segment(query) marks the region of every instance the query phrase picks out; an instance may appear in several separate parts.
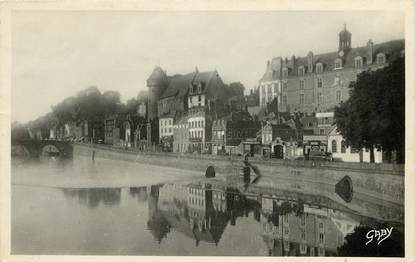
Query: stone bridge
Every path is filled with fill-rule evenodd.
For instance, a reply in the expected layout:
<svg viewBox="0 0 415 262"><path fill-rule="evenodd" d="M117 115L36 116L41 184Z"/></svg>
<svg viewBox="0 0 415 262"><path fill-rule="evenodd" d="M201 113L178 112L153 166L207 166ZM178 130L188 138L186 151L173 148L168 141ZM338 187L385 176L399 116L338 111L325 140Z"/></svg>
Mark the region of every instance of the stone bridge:
<svg viewBox="0 0 415 262"><path fill-rule="evenodd" d="M33 158L48 157L73 158L73 148L72 143L67 141L49 140L25 139L12 139L11 144L11 151L12 157L28 157Z"/></svg>

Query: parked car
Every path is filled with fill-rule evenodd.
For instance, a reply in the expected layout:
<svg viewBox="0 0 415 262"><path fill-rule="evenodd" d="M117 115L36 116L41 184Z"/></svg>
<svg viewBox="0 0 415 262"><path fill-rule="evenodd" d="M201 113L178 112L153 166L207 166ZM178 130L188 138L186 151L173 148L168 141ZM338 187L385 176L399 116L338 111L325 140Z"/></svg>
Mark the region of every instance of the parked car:
<svg viewBox="0 0 415 262"><path fill-rule="evenodd" d="M310 151L309 155L308 156L308 160L319 161L333 161L333 159L332 154L328 152L316 151Z"/></svg>

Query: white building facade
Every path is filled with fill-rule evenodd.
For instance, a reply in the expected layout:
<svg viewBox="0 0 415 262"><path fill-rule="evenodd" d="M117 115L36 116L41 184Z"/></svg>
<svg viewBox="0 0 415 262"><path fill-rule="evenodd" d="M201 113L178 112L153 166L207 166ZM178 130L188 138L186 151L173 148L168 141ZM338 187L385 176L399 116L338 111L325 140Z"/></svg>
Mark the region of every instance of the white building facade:
<svg viewBox="0 0 415 262"><path fill-rule="evenodd" d="M159 135L160 139L167 136L173 136L173 128L174 126L173 121L173 117L165 117L159 119Z"/></svg>
<svg viewBox="0 0 415 262"><path fill-rule="evenodd" d="M360 162L360 149L355 149L349 146L347 146L345 140L339 132L335 126L328 135L328 152L331 152L334 159L337 159L346 162ZM374 148L374 155L375 163L382 163L382 150ZM362 151L362 162L370 162L370 150L365 148Z"/></svg>

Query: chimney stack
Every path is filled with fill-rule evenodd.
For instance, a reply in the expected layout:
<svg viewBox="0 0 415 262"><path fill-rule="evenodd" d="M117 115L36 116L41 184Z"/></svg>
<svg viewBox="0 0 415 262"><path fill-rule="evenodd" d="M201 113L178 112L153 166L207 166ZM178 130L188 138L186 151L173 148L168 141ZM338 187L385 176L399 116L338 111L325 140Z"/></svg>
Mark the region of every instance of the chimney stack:
<svg viewBox="0 0 415 262"><path fill-rule="evenodd" d="M367 64L369 65L373 63L373 41L371 40L370 39L367 43Z"/></svg>
<svg viewBox="0 0 415 262"><path fill-rule="evenodd" d="M313 52L310 51L308 54L308 71L309 73L313 72Z"/></svg>

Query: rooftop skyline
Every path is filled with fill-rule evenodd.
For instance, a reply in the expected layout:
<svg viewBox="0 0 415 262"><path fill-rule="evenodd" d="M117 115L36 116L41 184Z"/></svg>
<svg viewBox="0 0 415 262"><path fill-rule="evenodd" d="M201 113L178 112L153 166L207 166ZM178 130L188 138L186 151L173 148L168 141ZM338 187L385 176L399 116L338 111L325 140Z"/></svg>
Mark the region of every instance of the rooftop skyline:
<svg viewBox="0 0 415 262"><path fill-rule="evenodd" d="M101 91L112 90L119 91L123 102L136 96L139 91L146 89L146 81L157 64L170 75L191 73L197 68L201 71L210 71L216 69L225 83L240 81L249 89L257 85L265 70L267 61L274 57L305 56L310 50L315 54L336 51L338 47L338 33L343 29L345 22L352 35L352 47L364 46L370 38L375 43L404 38L404 16L397 12L293 12L171 12L59 11L19 11L12 14L12 121L26 122L49 112L51 106L91 85L97 86Z"/></svg>

